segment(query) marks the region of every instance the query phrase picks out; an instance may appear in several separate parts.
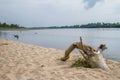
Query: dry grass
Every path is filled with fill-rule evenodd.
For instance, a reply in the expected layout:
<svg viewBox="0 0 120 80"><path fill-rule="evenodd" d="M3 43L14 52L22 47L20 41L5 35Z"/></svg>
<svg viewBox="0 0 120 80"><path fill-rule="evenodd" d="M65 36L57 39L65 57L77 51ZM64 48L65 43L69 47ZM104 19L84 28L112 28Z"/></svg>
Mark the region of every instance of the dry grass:
<svg viewBox="0 0 120 80"><path fill-rule="evenodd" d="M72 67L82 67L91 68L91 66L88 61L87 61L83 59L79 59L75 61L71 66Z"/></svg>

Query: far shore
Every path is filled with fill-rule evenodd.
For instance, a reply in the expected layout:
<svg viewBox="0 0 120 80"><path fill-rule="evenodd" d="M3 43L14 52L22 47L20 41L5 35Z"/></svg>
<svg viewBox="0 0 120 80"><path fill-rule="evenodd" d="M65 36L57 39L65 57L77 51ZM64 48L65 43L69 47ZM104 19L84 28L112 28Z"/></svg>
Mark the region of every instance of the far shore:
<svg viewBox="0 0 120 80"><path fill-rule="evenodd" d="M116 61L110 60L107 59L106 61L110 69L109 71L105 71L101 69L97 68L93 68L77 67L70 67L75 61L81 58L80 54L76 54L72 53L70 59L69 59L65 62L61 61L60 58L63 57L65 51L60 50L52 48L47 48L39 46L29 45L31 44L26 44L19 42L2 39L0 39L0 80L120 80L120 63Z"/></svg>
<svg viewBox="0 0 120 80"><path fill-rule="evenodd" d="M10 29L0 29L0 31L18 31L31 30L38 30L51 29L120 29L118 28L60 28L58 27L54 28L46 27L42 27L40 28L22 28Z"/></svg>

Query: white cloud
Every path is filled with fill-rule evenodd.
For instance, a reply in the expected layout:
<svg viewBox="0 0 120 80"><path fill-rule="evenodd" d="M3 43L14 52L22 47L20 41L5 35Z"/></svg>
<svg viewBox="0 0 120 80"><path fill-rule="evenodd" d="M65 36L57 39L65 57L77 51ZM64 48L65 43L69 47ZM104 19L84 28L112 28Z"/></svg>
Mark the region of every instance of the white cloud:
<svg viewBox="0 0 120 80"><path fill-rule="evenodd" d="M102 0L97 0L98 2L90 0L92 3L92 8L89 6L91 9L84 9L84 5L85 5L82 1L84 0L0 0L0 20L2 22L16 23L25 26L44 26L61 25L69 25L80 24L92 22L118 22L120 18L120 14L116 14L118 10L118 9L116 6L120 5L120 0L104 0L104 2L99 2Z"/></svg>

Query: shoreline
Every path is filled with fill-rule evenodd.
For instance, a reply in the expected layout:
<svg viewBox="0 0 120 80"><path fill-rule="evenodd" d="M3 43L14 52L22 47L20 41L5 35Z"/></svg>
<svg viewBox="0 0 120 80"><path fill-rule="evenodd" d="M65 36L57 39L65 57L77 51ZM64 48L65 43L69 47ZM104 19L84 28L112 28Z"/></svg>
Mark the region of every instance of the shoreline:
<svg viewBox="0 0 120 80"><path fill-rule="evenodd" d="M19 29L0 29L0 31L21 31L34 30L45 30L50 29L48 30L61 29L120 29L120 28L21 28Z"/></svg>
<svg viewBox="0 0 120 80"><path fill-rule="evenodd" d="M73 63L78 59L80 58L79 54L77 54L71 53L70 59L69 59L65 62L60 61L60 58L64 55L64 51L52 48L47 48L39 46L35 46L30 44L26 44L21 42L12 41L3 39L0 39L0 80L120 80L120 63L116 61L110 60L106 60L108 65L110 69L110 71L105 71L101 69L97 68L93 68L77 67L72 68L70 67L72 63Z"/></svg>

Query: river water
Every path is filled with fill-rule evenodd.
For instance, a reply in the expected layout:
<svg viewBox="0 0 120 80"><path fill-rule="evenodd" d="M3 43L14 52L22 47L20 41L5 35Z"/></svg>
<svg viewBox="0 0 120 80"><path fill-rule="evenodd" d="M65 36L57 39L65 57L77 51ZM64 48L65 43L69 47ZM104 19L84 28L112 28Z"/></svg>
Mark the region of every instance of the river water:
<svg viewBox="0 0 120 80"><path fill-rule="evenodd" d="M103 53L104 57L114 60L120 61L120 29L118 28L97 28L89 29L85 28L87 29L47 29L31 30L14 30L2 31L1 29L0 34L0 38L11 40L13 40L30 44L46 47L50 48L54 48L62 50L66 50L72 43L80 41L80 36L82 37L83 41L83 43L87 44L95 48L96 48L101 44L107 44L105 45L109 48ZM19 39L17 39L13 36L15 35L19 35ZM79 53L78 50L73 51L76 53Z"/></svg>

